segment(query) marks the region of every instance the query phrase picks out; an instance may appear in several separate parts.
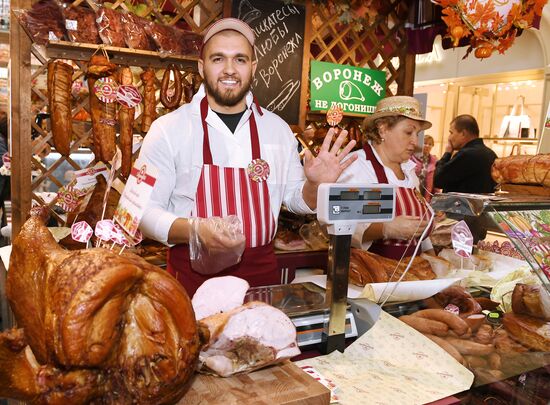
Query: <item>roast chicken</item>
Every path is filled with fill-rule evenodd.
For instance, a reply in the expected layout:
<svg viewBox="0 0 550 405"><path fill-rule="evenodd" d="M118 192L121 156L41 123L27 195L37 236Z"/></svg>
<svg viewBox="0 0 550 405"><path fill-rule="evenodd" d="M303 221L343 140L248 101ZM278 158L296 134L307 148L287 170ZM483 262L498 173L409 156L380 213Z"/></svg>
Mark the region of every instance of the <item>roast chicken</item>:
<svg viewBox="0 0 550 405"><path fill-rule="evenodd" d="M208 330L199 331L191 303L183 287L170 275L132 254L119 255L107 249L99 248L75 251L67 251L58 246L40 216L31 216L14 242L7 279L6 292L19 328L0 333L0 396L24 400L34 404L164 404L175 403L184 395L189 381L197 366L199 353L208 336Z"/></svg>

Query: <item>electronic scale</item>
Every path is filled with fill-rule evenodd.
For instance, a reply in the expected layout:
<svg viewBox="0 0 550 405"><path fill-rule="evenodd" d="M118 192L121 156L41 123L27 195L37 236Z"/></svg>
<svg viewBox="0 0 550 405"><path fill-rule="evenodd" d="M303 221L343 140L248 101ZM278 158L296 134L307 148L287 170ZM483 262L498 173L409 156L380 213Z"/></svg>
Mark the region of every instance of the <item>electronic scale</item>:
<svg viewBox="0 0 550 405"><path fill-rule="evenodd" d="M345 351L345 338L359 336L368 330L377 321L380 311L379 306L365 299L347 300L349 262L352 236L357 224L391 221L394 217L395 209L395 190L393 186L382 184L346 184L328 183L319 185L317 200L317 218L321 225L326 225L329 237L326 290L312 283L301 283L250 288L244 301L256 300L265 302L280 309L287 314L296 326L298 345L303 346L320 343L322 353L329 353L335 350Z"/></svg>

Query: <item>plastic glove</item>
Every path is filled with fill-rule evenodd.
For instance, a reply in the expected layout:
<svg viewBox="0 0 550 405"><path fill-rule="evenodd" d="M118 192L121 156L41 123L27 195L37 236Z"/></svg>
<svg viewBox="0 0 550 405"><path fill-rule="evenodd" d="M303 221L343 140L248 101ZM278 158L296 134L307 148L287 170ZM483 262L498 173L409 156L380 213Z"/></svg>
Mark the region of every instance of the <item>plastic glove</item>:
<svg viewBox="0 0 550 405"><path fill-rule="evenodd" d="M422 233L428 224L428 220L421 220L421 218L416 216L397 216L392 221L383 223L383 235L384 239L394 239L407 240L420 237Z"/></svg>
<svg viewBox="0 0 550 405"><path fill-rule="evenodd" d="M240 220L235 216L230 216L223 218L219 217L203 218L189 218L190 232L189 240L191 267L198 273L209 275L217 273L240 262L245 246L246 238L242 232Z"/></svg>

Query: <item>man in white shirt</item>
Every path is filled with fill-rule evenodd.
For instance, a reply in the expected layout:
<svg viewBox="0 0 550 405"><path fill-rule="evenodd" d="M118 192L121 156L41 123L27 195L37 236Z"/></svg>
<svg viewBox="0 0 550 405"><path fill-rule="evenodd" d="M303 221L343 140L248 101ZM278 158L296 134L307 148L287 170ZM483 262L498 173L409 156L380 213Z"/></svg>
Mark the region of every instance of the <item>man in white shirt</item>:
<svg viewBox="0 0 550 405"><path fill-rule="evenodd" d="M354 161L355 157L344 159L356 143L352 141L339 152L347 132L341 132L331 149L332 130L328 135L317 158L307 151L303 168L300 163L296 148L296 141L288 125L276 115L260 107L249 90L257 64L253 53L254 33L248 25L238 19L226 18L217 21L206 31L198 67L204 82L192 101L155 121L145 139L140 155L140 164L154 165L159 171L152 196L139 226L145 235L171 246L168 257L168 269L184 286L190 295L211 275L200 274L191 268L188 243L192 234L189 217L207 218L198 225L198 237L207 250L218 252L237 248L235 240L211 229L208 218L235 215L240 219L246 241L245 250L239 263L215 275L234 275L245 279L253 286L275 284L280 282L272 245L280 207L283 202L290 211L298 213L314 213L318 184L336 181L342 171Z"/></svg>

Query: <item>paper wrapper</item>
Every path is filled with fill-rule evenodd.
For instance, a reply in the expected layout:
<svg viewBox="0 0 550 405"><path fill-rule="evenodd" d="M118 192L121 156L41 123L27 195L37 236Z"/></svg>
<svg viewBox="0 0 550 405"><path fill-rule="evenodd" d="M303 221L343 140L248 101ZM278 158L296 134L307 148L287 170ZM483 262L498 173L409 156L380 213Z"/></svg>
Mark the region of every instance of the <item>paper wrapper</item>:
<svg viewBox="0 0 550 405"><path fill-rule="evenodd" d="M393 292L392 291L397 282L367 284L364 288L350 284L348 286L348 298L366 298L377 303L383 301L391 292L392 294L387 302L398 302L419 300L427 298L432 296L460 280L460 278L445 278L443 279L412 281L402 281ZM323 288L326 288L326 275L309 275L301 277L296 277L291 283L307 282L311 282Z"/></svg>
<svg viewBox="0 0 550 405"><path fill-rule="evenodd" d="M438 400L470 388L475 376L437 345L410 327L385 312L381 312L380 319L370 330L358 339L342 353L336 351L326 356L322 356L297 362L300 367L307 366L313 367L338 387L339 404L350 405L364 403L367 397L369 404L389 405L400 404L422 404Z"/></svg>
<svg viewBox="0 0 550 405"><path fill-rule="evenodd" d="M445 278L443 279L413 281L403 281L400 283L395 282L385 283L373 283L365 285L359 297L368 299L375 302L384 302L388 296L388 302L401 302L419 300L431 297L444 289L461 280L460 278Z"/></svg>

